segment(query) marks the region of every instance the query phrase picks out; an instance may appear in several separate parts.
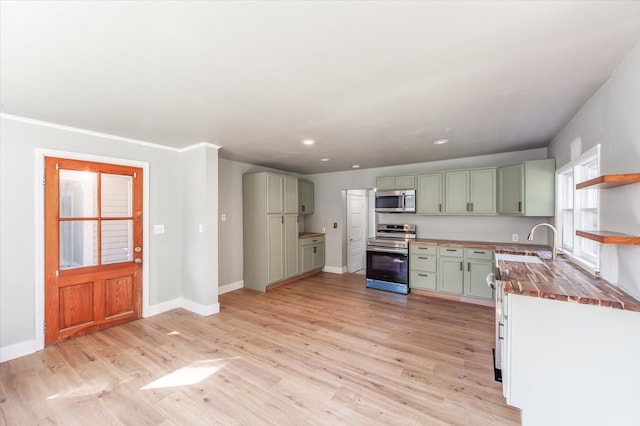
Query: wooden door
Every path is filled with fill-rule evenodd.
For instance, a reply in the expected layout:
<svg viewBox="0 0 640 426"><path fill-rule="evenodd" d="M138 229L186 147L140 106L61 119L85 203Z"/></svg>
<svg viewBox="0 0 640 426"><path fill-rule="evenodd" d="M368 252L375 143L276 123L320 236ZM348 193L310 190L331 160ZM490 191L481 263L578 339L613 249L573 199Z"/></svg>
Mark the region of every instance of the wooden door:
<svg viewBox="0 0 640 426"><path fill-rule="evenodd" d="M141 168L58 158L45 157L45 346L76 336L81 335L140 318L142 305L142 203L143 173Z"/></svg>
<svg viewBox="0 0 640 426"><path fill-rule="evenodd" d="M348 255L347 262L347 272L357 272L365 268L366 244L366 221L367 213L365 205L365 197L361 194L355 191L347 191L347 251Z"/></svg>

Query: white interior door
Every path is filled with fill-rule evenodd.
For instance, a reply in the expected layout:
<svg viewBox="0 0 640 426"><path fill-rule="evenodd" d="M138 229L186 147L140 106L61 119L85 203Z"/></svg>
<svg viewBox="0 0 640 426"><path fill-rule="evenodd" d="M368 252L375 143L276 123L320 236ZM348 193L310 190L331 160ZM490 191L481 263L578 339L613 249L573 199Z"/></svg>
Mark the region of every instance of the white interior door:
<svg viewBox="0 0 640 426"><path fill-rule="evenodd" d="M366 191L356 190L352 191L347 191L347 249L348 257L347 272L356 272L365 268L366 238L366 219L367 215L366 202Z"/></svg>

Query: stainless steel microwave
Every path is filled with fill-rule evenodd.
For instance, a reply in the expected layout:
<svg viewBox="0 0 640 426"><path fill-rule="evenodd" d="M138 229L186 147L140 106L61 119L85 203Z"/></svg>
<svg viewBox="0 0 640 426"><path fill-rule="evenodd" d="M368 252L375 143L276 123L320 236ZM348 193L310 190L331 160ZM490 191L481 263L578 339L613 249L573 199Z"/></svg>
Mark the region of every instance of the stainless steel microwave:
<svg viewBox="0 0 640 426"><path fill-rule="evenodd" d="M382 213L415 213L416 207L415 190L396 190L394 191L382 191L376 192L375 199L375 211Z"/></svg>

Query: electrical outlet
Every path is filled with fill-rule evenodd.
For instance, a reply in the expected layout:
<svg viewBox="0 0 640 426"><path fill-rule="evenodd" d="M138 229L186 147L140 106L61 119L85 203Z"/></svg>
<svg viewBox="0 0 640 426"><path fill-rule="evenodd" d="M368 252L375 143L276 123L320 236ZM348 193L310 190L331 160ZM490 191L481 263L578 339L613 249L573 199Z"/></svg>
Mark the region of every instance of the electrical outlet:
<svg viewBox="0 0 640 426"><path fill-rule="evenodd" d="M512 241L514 242L518 242L519 240L519 235L517 234L512 234Z"/></svg>
<svg viewBox="0 0 640 426"><path fill-rule="evenodd" d="M221 221L224 222L226 221L226 214L222 213L224 214L221 214Z"/></svg>
<svg viewBox="0 0 640 426"><path fill-rule="evenodd" d="M326 233L326 228L323 227L322 229L322 233Z"/></svg>

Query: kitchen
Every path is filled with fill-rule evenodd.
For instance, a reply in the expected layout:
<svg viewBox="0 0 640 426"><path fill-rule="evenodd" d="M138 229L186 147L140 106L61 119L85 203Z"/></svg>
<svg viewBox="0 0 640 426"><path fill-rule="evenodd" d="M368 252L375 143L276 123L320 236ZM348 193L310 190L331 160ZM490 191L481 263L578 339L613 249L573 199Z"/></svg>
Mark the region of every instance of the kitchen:
<svg viewBox="0 0 640 426"><path fill-rule="evenodd" d="M151 284L147 289L148 314L156 314L195 302L207 307L244 286L242 230L242 175L264 171L290 174L314 184L314 214L300 216L299 232L319 232L325 229L325 270L336 275L345 270L347 255L344 235L346 224L344 190L374 188L378 177L414 175L460 170L506 167L530 161L553 159L558 169L600 144L600 174L638 173L640 161L638 112L640 108L640 47L635 38L611 57L599 50L611 67L587 84L592 89L572 110L555 109L553 102L542 105L549 114L529 119L537 125L553 119L557 125L544 142L491 151L470 150L463 154L443 155L462 143L457 128L439 131L450 134L451 144L434 147L435 135L425 135L417 125L407 134L388 136L389 144L414 159L390 165L374 163L368 150L358 147L361 157L335 169L328 169L347 154L338 147L324 157L322 138L314 148L313 162L329 157L324 167L305 172L270 161L261 166L223 156L225 142L219 159L214 148L206 146L183 152L113 139L107 145L100 135L21 118L20 111L2 108L2 145L2 303L0 345L4 354L26 355L37 349L38 319L34 293L38 267L33 255L38 246L37 226L30 212L37 210L37 189L34 185L33 149L38 147L118 158L133 158L151 163L152 204L149 224L166 224L167 233L151 235L149 256ZM527 302L513 296L512 309L520 308L526 324L534 323L555 333L549 335L554 362L545 366L550 376L559 376L567 371L588 379L575 382L585 391L575 405L549 405L545 413L530 408L549 403L544 395L527 395L522 424L589 424L605 415L621 424L632 424L637 418L631 407L638 398L637 339L637 313L621 309L575 304L539 298L543 316ZM515 234L523 244L531 228L542 221L557 224L557 217L391 214L378 214L378 223L415 224L418 238L489 242L511 244ZM599 229L631 235L640 234L640 183L600 191ZM639 247L634 245L598 244L601 277L639 300L640 294ZM590 349L586 353L558 352L557 347L572 334ZM295 148L272 143L282 158L305 153L299 139L310 135L295 135ZM408 149L393 138L408 139L420 137L430 156L417 158L416 145ZM183 174L204 167L207 185L190 187ZM533 350L524 350L515 369L522 371L539 362ZM538 229L532 243L549 246L553 234ZM211 155L204 166L188 153L201 154L200 149ZM191 274L202 266L198 253L206 253L205 275ZM537 105L530 99L513 109L518 113ZM531 388L547 390L543 374ZM474 130L482 141L488 140L476 121ZM474 118L464 105L458 105L462 117ZM572 92L571 78L563 80L567 96ZM208 208L202 208L194 199L207 200ZM202 140L203 135L191 135L183 140ZM520 393L512 403L522 406L523 397ZM559 56L539 58L548 62L559 60ZM526 120L519 120L516 127L528 127ZM497 116L508 116L511 111L496 111ZM544 94L558 90L554 82ZM503 132L515 139L512 127ZM201 245L203 238L217 246ZM386 108L382 117L392 113L393 108ZM576 327L593 323L586 331ZM48 121L70 124L52 117ZM479 77L487 70L475 69ZM273 127L259 129L267 134ZM22 206L17 212L8 206ZM341 121L334 115L329 122ZM586 52L595 48L587 43ZM416 300L411 293L405 300ZM534 336L537 330L525 329ZM617 395L617 402L607 401ZM259 163L259 154L252 162ZM115 129L106 133L119 134Z"/></svg>

